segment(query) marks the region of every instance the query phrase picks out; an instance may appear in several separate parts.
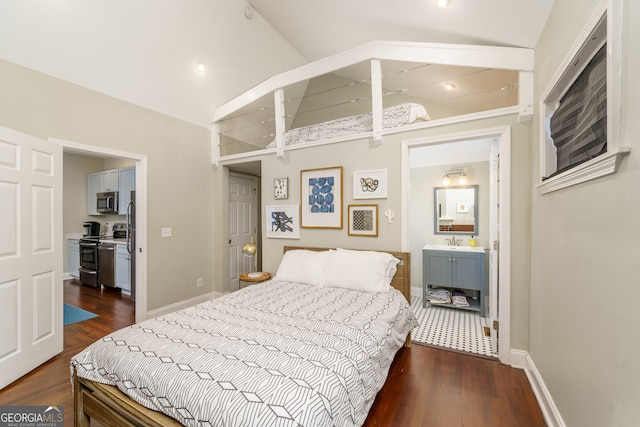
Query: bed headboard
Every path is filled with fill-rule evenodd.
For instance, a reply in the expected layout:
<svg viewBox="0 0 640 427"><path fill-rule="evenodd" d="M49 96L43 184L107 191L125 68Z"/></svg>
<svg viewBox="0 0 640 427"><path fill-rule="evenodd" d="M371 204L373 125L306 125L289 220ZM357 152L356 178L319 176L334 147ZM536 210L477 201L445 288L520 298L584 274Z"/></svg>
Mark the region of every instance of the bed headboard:
<svg viewBox="0 0 640 427"><path fill-rule="evenodd" d="M391 283L393 287L401 291L409 303L411 302L410 287L410 253L406 252L382 251L378 251L388 253L399 259L400 263L398 264L396 273ZM284 252L291 250L300 250L325 251L336 248L303 247L298 246L284 246Z"/></svg>

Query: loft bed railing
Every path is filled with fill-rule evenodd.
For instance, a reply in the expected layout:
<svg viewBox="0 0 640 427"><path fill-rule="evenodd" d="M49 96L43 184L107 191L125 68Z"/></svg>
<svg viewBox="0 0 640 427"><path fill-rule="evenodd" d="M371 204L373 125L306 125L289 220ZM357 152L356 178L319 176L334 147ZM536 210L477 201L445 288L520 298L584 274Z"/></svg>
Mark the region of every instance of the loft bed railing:
<svg viewBox="0 0 640 427"><path fill-rule="evenodd" d="M529 121L533 113L533 50L520 48L404 42L373 42L363 46L275 75L218 108L214 115L211 134L211 162L216 165L222 162L270 153L283 157L286 150L369 137L380 144L386 134L474 119L478 117L518 113L521 121Z"/></svg>

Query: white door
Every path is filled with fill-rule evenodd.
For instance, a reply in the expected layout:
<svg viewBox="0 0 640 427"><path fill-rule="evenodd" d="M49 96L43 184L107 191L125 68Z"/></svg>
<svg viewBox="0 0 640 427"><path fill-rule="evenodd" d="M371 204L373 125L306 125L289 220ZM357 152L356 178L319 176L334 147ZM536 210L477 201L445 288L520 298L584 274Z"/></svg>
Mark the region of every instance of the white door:
<svg viewBox="0 0 640 427"><path fill-rule="evenodd" d="M62 351L63 347L63 295L62 258L63 254L62 221L62 146L5 128L0 126L0 388L4 387Z"/></svg>
<svg viewBox="0 0 640 427"><path fill-rule="evenodd" d="M229 245L230 273L230 291L238 290L240 286L239 278L240 274L255 271L259 252L253 256L247 256L242 253L242 247L249 242L253 236L257 244L258 240L257 211L257 179L235 175L229 175L229 228L230 232Z"/></svg>
<svg viewBox="0 0 640 427"><path fill-rule="evenodd" d="M490 166L490 205L489 268L489 299L488 303L489 309L489 317L491 332L491 340L492 354L498 355L499 328L497 328L499 315L498 297L499 285L499 250L500 208L500 142L498 138L494 138L491 145Z"/></svg>

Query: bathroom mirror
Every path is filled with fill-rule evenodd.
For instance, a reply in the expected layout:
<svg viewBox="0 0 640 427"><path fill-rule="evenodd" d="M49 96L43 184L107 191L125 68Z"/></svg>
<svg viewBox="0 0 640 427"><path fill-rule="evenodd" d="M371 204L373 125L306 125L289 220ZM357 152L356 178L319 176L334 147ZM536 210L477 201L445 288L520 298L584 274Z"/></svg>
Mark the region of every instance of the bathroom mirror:
<svg viewBox="0 0 640 427"><path fill-rule="evenodd" d="M478 235L478 185L471 185L469 186L445 187L434 187L434 234L443 234Z"/></svg>

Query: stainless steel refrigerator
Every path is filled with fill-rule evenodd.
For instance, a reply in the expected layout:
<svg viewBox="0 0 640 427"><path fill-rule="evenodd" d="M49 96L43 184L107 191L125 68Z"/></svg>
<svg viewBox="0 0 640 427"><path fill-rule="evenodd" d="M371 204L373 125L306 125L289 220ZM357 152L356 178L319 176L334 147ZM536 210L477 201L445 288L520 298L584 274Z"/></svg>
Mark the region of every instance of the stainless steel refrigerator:
<svg viewBox="0 0 640 427"><path fill-rule="evenodd" d="M136 288L136 261L135 263L136 255L136 208L135 203L136 191L131 191L130 201L127 207L126 216L126 227L127 250L130 256L130 272L131 294L131 299L135 302Z"/></svg>

